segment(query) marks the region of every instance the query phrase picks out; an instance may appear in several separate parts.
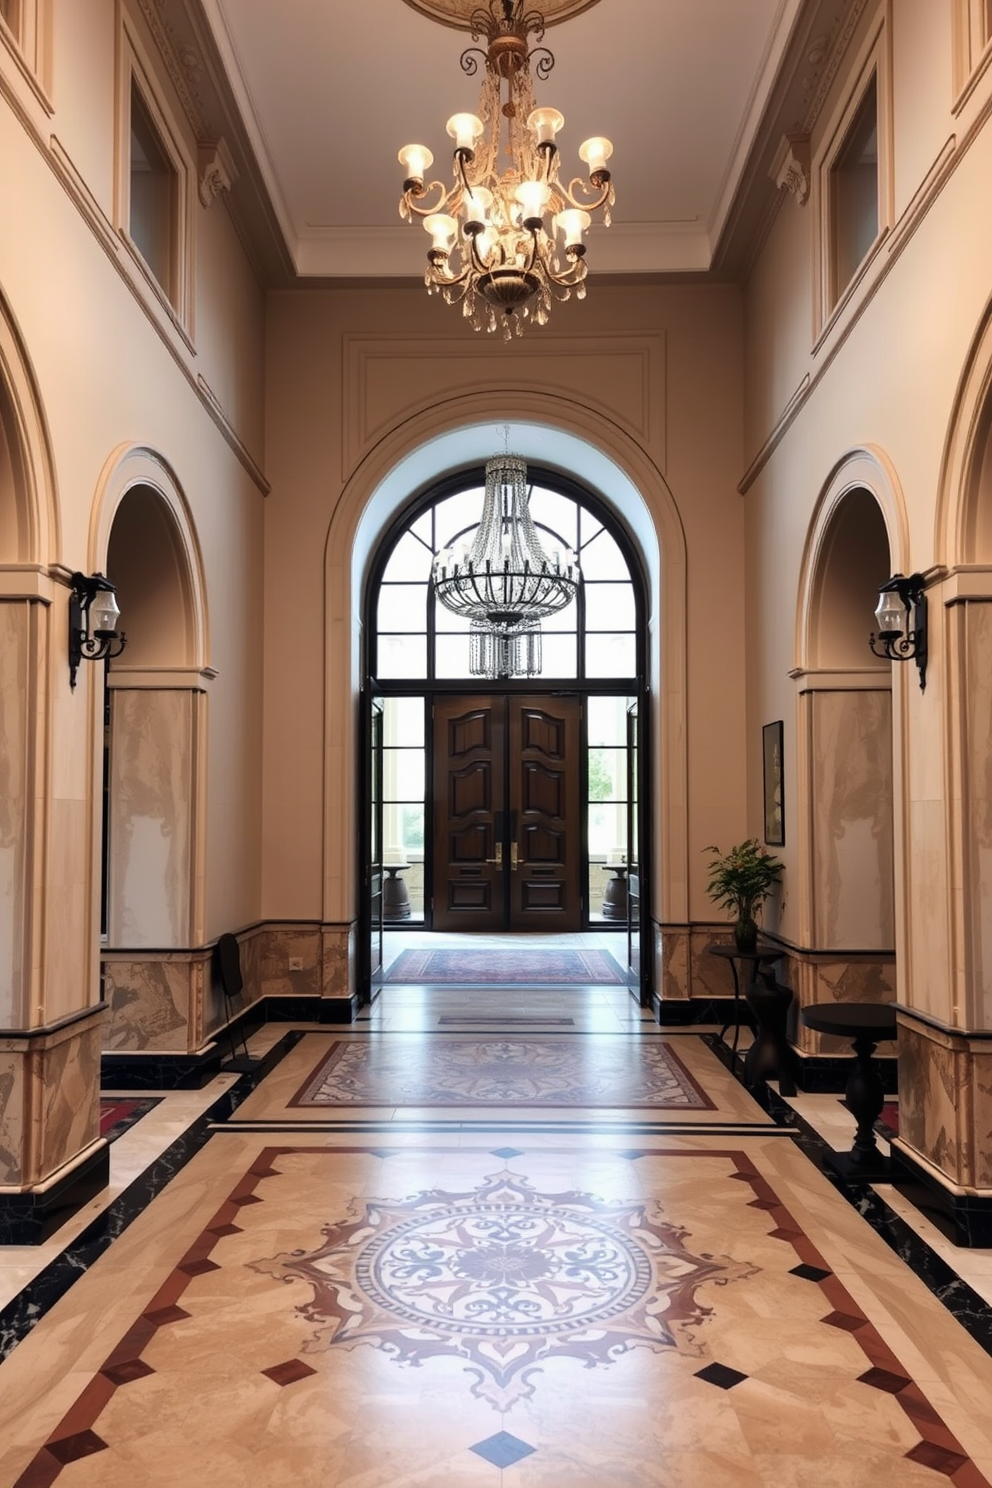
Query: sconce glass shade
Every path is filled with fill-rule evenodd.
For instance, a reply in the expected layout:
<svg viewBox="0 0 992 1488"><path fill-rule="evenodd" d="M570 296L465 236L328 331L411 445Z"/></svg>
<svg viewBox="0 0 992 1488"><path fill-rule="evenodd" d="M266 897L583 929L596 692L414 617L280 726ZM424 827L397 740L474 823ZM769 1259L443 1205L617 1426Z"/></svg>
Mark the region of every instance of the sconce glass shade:
<svg viewBox="0 0 992 1488"><path fill-rule="evenodd" d="M98 591L89 607L90 634L101 637L116 635L120 613L114 592L110 590Z"/></svg>
<svg viewBox="0 0 992 1488"><path fill-rule="evenodd" d="M908 619L908 610L899 594L887 585L881 588L878 605L875 611L875 617L878 636L883 639L895 639L906 631Z"/></svg>

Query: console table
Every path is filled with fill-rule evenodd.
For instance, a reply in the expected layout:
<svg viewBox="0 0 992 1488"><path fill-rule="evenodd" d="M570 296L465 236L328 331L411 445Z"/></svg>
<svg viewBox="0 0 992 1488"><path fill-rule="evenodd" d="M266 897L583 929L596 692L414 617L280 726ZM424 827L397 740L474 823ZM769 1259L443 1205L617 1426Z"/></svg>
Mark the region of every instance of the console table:
<svg viewBox="0 0 992 1488"><path fill-rule="evenodd" d="M857 1122L857 1130L850 1154L836 1153L829 1158L830 1164L847 1177L877 1178L888 1176L889 1164L877 1148L874 1125L884 1105L884 1087L871 1057L878 1043L895 1038L897 1029L895 1005L891 1004L849 1003L818 1003L802 1009L802 1021L814 1031L841 1036L851 1040L855 1055L855 1064L847 1083L845 1099Z"/></svg>
<svg viewBox="0 0 992 1488"><path fill-rule="evenodd" d="M761 964L770 964L780 959L782 952L776 949L763 949L757 948L752 952L742 952L736 945L722 942L708 944L706 948L707 953L729 962L733 980L734 1010L734 1035L732 1047L735 1056L737 1052L740 1028L740 985L737 967L738 960L748 966L747 979L751 981ZM721 1030L719 1037L723 1039L730 1025L729 1019Z"/></svg>

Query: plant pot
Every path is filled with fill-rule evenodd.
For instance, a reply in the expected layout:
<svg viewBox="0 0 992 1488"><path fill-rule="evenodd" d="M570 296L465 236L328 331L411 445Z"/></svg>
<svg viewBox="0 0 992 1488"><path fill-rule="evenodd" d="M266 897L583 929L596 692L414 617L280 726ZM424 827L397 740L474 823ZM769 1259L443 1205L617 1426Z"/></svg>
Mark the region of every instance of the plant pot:
<svg viewBox="0 0 992 1488"><path fill-rule="evenodd" d="M733 928L734 941L737 949L743 953L753 952L757 946L758 926L752 916L742 915L736 921Z"/></svg>

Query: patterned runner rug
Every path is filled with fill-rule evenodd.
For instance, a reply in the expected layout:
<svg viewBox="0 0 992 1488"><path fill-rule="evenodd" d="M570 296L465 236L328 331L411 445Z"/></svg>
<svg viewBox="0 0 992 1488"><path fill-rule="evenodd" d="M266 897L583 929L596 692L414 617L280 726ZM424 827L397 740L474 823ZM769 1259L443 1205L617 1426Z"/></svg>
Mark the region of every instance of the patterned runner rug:
<svg viewBox="0 0 992 1488"><path fill-rule="evenodd" d="M528 949L489 949L472 950L410 950L401 953L388 969L384 980L389 983L419 983L453 985L510 986L523 985L624 985L626 981L623 971L611 953L595 950Z"/></svg>
<svg viewBox="0 0 992 1488"><path fill-rule="evenodd" d="M665 1110L714 1109L714 1105L680 1059L658 1039L644 1044L625 1039L598 1043L593 1064L581 1038L482 1037L461 1039L447 1036L435 1040L391 1038L388 1045L335 1042L289 1104L296 1107L351 1106L458 1106L623 1108L642 1107Z"/></svg>

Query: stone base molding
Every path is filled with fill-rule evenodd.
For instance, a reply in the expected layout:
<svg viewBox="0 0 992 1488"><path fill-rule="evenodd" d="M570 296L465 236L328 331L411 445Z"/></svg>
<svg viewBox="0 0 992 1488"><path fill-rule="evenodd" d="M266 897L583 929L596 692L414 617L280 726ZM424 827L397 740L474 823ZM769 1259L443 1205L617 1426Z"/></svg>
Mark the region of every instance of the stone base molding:
<svg viewBox="0 0 992 1488"><path fill-rule="evenodd" d="M898 1013L898 1051L901 1091L899 1148L910 1157L926 1165L946 1188L986 1198L992 1205L992 1031L966 1032L947 1028L902 1007Z"/></svg>
<svg viewBox="0 0 992 1488"><path fill-rule="evenodd" d="M141 1088L152 1088L154 1068L160 1070L167 1088L209 1077L210 1068L229 1053L227 1028L232 1021L264 1001L279 1019L278 1003L309 1007L308 1021L348 1023L357 1015L356 967L357 928L354 924L330 925L317 922L267 922L237 932L244 990L237 1004L228 1007L214 964L214 944L171 951L108 949L102 955L103 992L110 1011L104 1038L105 1070L116 1069L122 1079L132 1067L139 1078L141 1064L148 1065L148 1079L140 1078Z"/></svg>

